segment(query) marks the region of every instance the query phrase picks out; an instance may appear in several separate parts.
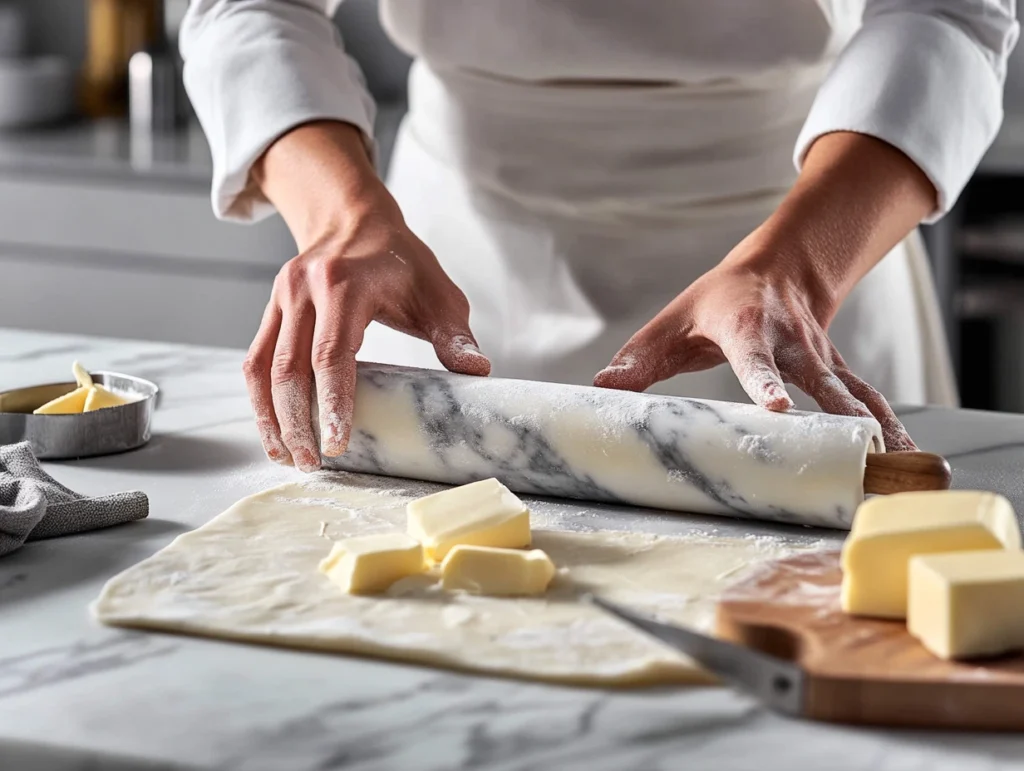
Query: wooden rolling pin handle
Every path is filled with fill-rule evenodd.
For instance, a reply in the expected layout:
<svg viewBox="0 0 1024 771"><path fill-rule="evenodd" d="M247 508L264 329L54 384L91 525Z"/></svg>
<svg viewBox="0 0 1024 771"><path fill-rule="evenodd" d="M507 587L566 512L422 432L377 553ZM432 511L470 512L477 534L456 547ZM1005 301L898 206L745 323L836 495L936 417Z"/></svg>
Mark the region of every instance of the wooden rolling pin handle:
<svg viewBox="0 0 1024 771"><path fill-rule="evenodd" d="M888 494L911 491L945 490L951 486L951 470L947 461L939 455L922 452L894 452L890 453L868 453L864 477L864 494Z"/></svg>

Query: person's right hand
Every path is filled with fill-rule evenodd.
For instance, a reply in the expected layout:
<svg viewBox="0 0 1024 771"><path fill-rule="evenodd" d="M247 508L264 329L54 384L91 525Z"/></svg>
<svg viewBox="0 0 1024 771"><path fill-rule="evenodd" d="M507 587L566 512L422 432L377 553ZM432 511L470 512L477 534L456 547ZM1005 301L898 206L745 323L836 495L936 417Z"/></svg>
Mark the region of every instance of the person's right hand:
<svg viewBox="0 0 1024 771"><path fill-rule="evenodd" d="M350 435L356 379L356 356L368 324L373 320L431 343L441 363L452 372L488 376L491 363L479 350L469 326L469 305L465 296L447 276L432 252L408 229L396 205L370 167L358 132L345 124L321 123L301 127L282 138L268 151L254 177L285 218L302 251L279 272L260 327L245 361L244 371L263 446L269 458L310 472L319 468L321 454L334 457L345 452ZM317 448L312 413L314 392L318 401L321 448ZM302 176L311 164L320 169L319 179ZM327 202L308 193L326 185ZM332 170L322 171L333 162L337 176L331 185Z"/></svg>

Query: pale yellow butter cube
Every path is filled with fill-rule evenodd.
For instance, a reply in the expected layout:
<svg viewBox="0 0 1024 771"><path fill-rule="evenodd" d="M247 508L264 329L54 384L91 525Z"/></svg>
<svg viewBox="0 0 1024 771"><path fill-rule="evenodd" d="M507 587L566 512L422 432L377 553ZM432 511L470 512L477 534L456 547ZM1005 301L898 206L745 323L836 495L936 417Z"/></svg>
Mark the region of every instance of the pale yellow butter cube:
<svg viewBox="0 0 1024 771"><path fill-rule="evenodd" d="M106 408L120 406L129 403L129 400L99 385L94 385L89 391L84 407L84 413Z"/></svg>
<svg viewBox="0 0 1024 771"><path fill-rule="evenodd" d="M45 404L34 410L33 414L40 415L79 414L84 411L90 388L80 387Z"/></svg>
<svg viewBox="0 0 1024 771"><path fill-rule="evenodd" d="M78 361L74 361L72 367L73 374L79 387L90 388L94 387L94 382L89 372Z"/></svg>
<svg viewBox="0 0 1024 771"><path fill-rule="evenodd" d="M932 653L944 659L958 659L996 655L1024 649L1024 552L987 550L918 556L910 559L908 617L908 630Z"/></svg>
<svg viewBox="0 0 1024 771"><path fill-rule="evenodd" d="M442 564L442 588L447 591L462 591L470 594L489 596L520 596L541 594L546 590L555 574L555 566L546 553L538 548L528 551L505 548L458 545L449 552Z"/></svg>
<svg viewBox="0 0 1024 771"><path fill-rule="evenodd" d="M858 509L851 532L842 549L842 574L841 609L850 614L900 619L907 616L908 560L918 554L991 549L1021 549L1021 535L1012 506L1003 496L977 491L937 491L904 493L873 498L863 503Z"/></svg>
<svg viewBox="0 0 1024 771"><path fill-rule="evenodd" d="M397 580L423 572L426 566L421 544L406 534L392 533L354 537L335 542L329 555L320 562L319 570L344 591L351 594L368 594L382 592Z"/></svg>
<svg viewBox="0 0 1024 771"><path fill-rule="evenodd" d="M487 479L430 495L411 502L407 506L408 534L422 543L428 558L441 561L453 547L460 544L512 548L529 546L531 542L529 509L510 491L496 479Z"/></svg>

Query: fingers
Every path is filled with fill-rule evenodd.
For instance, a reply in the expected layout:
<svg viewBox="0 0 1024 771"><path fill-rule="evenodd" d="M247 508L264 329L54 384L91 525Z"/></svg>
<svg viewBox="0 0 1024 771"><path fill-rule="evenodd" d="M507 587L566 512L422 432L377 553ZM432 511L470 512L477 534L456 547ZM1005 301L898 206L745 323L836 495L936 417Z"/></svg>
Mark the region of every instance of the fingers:
<svg viewBox="0 0 1024 771"><path fill-rule="evenodd" d="M312 425L312 388L311 351L314 333L315 311L310 303L291 303L283 313L271 368L271 392L273 404L281 430L281 437L297 467L304 472L311 472L320 468L320 457Z"/></svg>
<svg viewBox="0 0 1024 771"><path fill-rule="evenodd" d="M593 383L596 387L642 392L656 383L683 372L697 371L715 366L724 360L717 348L702 340L690 339L669 313L657 317L636 333L615 355L609 365L595 376Z"/></svg>
<svg viewBox="0 0 1024 771"><path fill-rule="evenodd" d="M882 394L858 377L843 364L835 369L836 375L843 382L850 394L863 403L880 423L886 448L889 452L914 451L918 449L907 431Z"/></svg>
<svg viewBox="0 0 1024 771"><path fill-rule="evenodd" d="M592 384L597 387L638 392L642 392L661 379L652 363L659 361L663 358L662 352L673 335L673 329L663 321L660 314L634 334L615 355L607 367L596 374Z"/></svg>
<svg viewBox="0 0 1024 771"><path fill-rule="evenodd" d="M833 372L818 353L812 347L808 346L797 352L788 350L781 370L785 378L798 386L813 399L823 411L833 414L861 417L873 417L866 405L850 393L843 381Z"/></svg>
<svg viewBox="0 0 1024 771"><path fill-rule="evenodd" d="M436 327L429 337L440 363L450 371L470 375L487 377L490 373L491 367L490 360L480 351L468 325L449 324Z"/></svg>
<svg viewBox="0 0 1024 771"><path fill-rule="evenodd" d="M825 354L821 355L809 345L801 349L801 354L785 356L788 367L783 367L783 373L793 382L812 397L824 411L834 414L876 418L881 426L886 447L889 451L910 451L918 449L882 394L850 371L840 355L829 343L824 341ZM799 360L803 364L797 365L795 360Z"/></svg>
<svg viewBox="0 0 1024 771"><path fill-rule="evenodd" d="M491 372L491 362L480 350L470 328L469 321L470 306L464 294L446 277L434 304L439 316L425 326L426 337L430 341L441 364L450 371L470 375L487 377Z"/></svg>
<svg viewBox="0 0 1024 771"><path fill-rule="evenodd" d="M892 452L917 450L915 444L885 399L878 391L849 371L836 354L838 362L833 372L821 361L814 380L803 389L828 413L864 417L872 417L878 420L882 428L886 449Z"/></svg>
<svg viewBox="0 0 1024 771"><path fill-rule="evenodd" d="M769 410L783 412L793 408L794 404L785 386L784 380L776 364L774 356L763 337L756 335L741 336L735 335L723 340L719 344L744 390L754 403Z"/></svg>
<svg viewBox="0 0 1024 771"><path fill-rule="evenodd" d="M814 399L821 409L828 413L861 417L873 417L880 422L887 449L894 451L917 450L916 446L882 394L852 373L833 347L831 357L820 355L811 345L791 345L778 357L753 338L744 344L726 343L722 346L745 390L755 402L771 409L780 409L772 404L771 395L781 396L789 405L781 409L791 408L793 404L782 384L786 381L794 383ZM782 367L775 365L778 359ZM825 361L831 358L831 365Z"/></svg>
<svg viewBox="0 0 1024 771"><path fill-rule="evenodd" d="M281 438L281 429L276 416L271 392L271 372L275 347L281 324L281 310L273 299L268 305L259 329L243 364L243 370L261 441L268 458L280 463L293 464L292 456Z"/></svg>
<svg viewBox="0 0 1024 771"><path fill-rule="evenodd" d="M312 349L312 362L318 397L321 450L326 457L337 457L344 453L349 442L354 411L357 373L356 355L362 344L365 330L371 319L364 304L353 299L339 301L328 311L317 313Z"/></svg>
<svg viewBox="0 0 1024 771"><path fill-rule="evenodd" d="M597 373L593 381L596 387L639 392L644 391L652 385L661 380L648 364L648 358L638 351L638 346L629 341L613 358L608 367Z"/></svg>
<svg viewBox="0 0 1024 771"><path fill-rule="evenodd" d="M489 375L491 362L480 353L468 325L469 307L465 297L447 278L429 251L407 232L390 227L356 232L350 240L322 242L287 263L275 279L272 313L262 326L245 368L265 447L272 458L291 461L304 472L319 469L322 456L339 456L347 449L351 434L357 375L356 357L367 325L374 319L431 342L443 364L452 371L475 375ZM314 406L319 412L318 425L322 448L318 444L313 419ZM315 384L317 402L312 401ZM400 250L410 257L399 257Z"/></svg>

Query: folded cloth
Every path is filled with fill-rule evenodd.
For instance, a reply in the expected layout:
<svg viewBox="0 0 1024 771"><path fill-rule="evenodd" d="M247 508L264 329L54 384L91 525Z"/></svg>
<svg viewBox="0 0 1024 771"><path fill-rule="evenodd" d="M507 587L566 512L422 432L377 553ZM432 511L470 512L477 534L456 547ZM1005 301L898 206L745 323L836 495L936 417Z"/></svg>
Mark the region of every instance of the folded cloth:
<svg viewBox="0 0 1024 771"><path fill-rule="evenodd" d="M148 517L149 499L143 492L133 491L98 497L85 497L66 488L43 471L34 455L28 442L0 447L0 557L17 550L27 541L66 535L103 528Z"/></svg>

